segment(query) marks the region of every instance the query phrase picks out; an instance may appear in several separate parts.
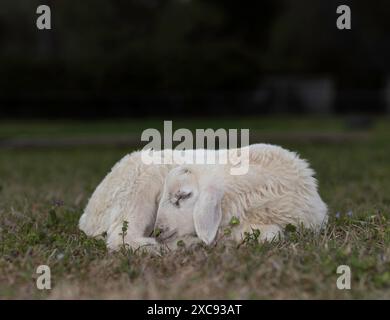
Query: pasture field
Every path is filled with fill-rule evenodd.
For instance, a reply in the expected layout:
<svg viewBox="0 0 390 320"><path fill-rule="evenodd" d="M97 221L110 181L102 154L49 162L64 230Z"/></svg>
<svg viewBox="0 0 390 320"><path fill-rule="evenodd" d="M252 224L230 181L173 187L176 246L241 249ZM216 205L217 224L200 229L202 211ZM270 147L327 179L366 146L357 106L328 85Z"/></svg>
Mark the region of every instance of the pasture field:
<svg viewBox="0 0 390 320"><path fill-rule="evenodd" d="M225 238L209 249L203 246L166 253L161 257L139 252L122 251L114 253L107 252L103 241L87 238L77 227L78 220L91 193L114 163L133 149L122 145L80 146L76 141L86 137L98 140L104 137L140 136L142 130L151 127L162 128L162 120L115 120L84 123L65 121L0 122L0 299L66 299L94 298L123 299L359 299L390 299L390 118L374 118L372 128L356 129L341 118L273 118L213 119L178 120L173 122L174 128L250 128L259 143L265 140L299 152L302 157L308 159L317 174L321 196L328 205L330 217L328 225L319 236L304 230L289 228L284 239L268 243L258 243L255 238L238 247ZM36 286L36 267L46 264L51 268L52 290L38 290ZM351 290L339 290L335 284L338 276L336 272L338 265L349 265L352 273ZM28 147L13 146L13 139L42 139L51 140L51 145ZM56 140L72 137L74 145L56 146ZM1 141L12 141L2 148Z"/></svg>

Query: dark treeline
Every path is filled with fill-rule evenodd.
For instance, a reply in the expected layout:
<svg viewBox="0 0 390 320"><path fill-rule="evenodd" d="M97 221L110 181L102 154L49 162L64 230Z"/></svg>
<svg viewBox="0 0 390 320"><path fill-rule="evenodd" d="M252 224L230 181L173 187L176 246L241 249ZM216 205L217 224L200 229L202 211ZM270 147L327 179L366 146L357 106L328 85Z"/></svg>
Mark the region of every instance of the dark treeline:
<svg viewBox="0 0 390 320"><path fill-rule="evenodd" d="M384 111L377 93L384 88L390 77L390 7L387 1L285 0L239 1L225 0L34 0L2 0L0 14L0 116L109 116L198 113L241 112L253 113L272 112L272 94L259 101L253 98L269 77L324 77L331 79L338 93L333 111ZM336 7L341 4L350 5L352 10L352 31L339 31L336 27ZM48 4L52 11L52 31L39 31L35 26L37 15L35 11L39 4ZM363 98L348 100L355 92L363 92Z"/></svg>

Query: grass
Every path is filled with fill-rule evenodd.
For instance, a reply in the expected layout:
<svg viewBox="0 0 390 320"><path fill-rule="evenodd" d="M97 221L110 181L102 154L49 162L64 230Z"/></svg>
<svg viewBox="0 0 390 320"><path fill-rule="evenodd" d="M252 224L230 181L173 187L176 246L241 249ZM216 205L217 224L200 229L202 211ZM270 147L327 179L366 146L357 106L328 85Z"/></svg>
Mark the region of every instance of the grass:
<svg viewBox="0 0 390 320"><path fill-rule="evenodd" d="M159 130L163 130L163 120L170 120L168 119L158 119L151 118L146 119L130 121L126 119L108 120L99 120L87 123L75 120L69 120L65 121L61 120L19 121L0 121L0 139L11 138L42 137L49 138L74 137L103 136L108 135L112 136L119 135L134 134L141 135L142 131L147 128L155 128ZM216 119L215 118L207 119L203 118L187 119L179 118L173 120L173 126L174 130L180 128L187 128L191 130L198 128L218 128L222 127L231 128L249 128L259 131L268 131L287 132L292 129L298 131L309 131L313 129L312 118L293 118L284 116L279 119L271 118L265 118L260 121L256 118L234 118L228 117ZM327 118L322 118L316 120L316 129L323 131L343 131L345 128L341 119Z"/></svg>
<svg viewBox="0 0 390 320"><path fill-rule="evenodd" d="M330 208L330 220L327 228L318 237L305 230L289 230L285 239L271 243L258 243L255 237L238 248L227 241L220 241L214 248L200 247L190 250L184 248L158 257L124 251L115 253L108 253L103 241L87 238L77 229L77 222L92 191L115 162L131 150L105 147L83 148L0 149L0 298L103 298L210 299L217 298L280 299L287 298L298 299L317 298L322 299L377 298L390 299L390 119L377 119L375 127L370 130L370 139L362 141L309 143L277 141L284 146L297 151L310 162L317 173L321 195ZM63 122L51 123L16 123L4 122L0 124L0 137L28 137L81 135L102 136L108 134L138 133L143 128L162 126L162 121L150 120L143 123L139 121L121 121L116 127L114 121L87 124ZM196 120L190 124L190 128L220 127L247 127L262 132L325 132L346 131L342 119L266 119L223 120L219 122ZM35 286L37 266L47 264L51 267L52 289L40 291ZM336 285L338 265L350 265L352 275L351 290L338 290ZM173 128L185 127L187 123L178 121Z"/></svg>

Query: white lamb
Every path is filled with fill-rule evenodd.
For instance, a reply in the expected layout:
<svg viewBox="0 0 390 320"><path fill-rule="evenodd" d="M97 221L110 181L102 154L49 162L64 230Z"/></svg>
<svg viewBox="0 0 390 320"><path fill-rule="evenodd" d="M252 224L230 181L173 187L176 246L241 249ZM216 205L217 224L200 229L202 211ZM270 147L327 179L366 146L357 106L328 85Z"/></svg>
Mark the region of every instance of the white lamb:
<svg viewBox="0 0 390 320"><path fill-rule="evenodd" d="M233 229L233 238L239 241L242 237L244 232L259 229L261 240L271 240L281 234L286 224L301 225L317 230L327 222L327 208L317 192L317 183L307 162L301 159L294 153L277 146L262 144L255 144L248 147L250 152L240 154L248 157L249 169L245 175L232 175L230 163L213 165L201 164L167 165L145 164L142 160L142 152L134 152L119 161L94 192L80 220L79 226L88 236L97 236L107 231L107 247L116 251L124 242L134 249L147 246L154 250L163 244L173 248L179 238L191 242L201 241L210 245L216 238L219 230L225 230L232 218L236 216L241 223ZM124 240L121 235L124 220L128 222L128 228ZM235 150L219 150L218 154ZM156 237L151 237L153 230L157 231ZM160 151L167 157L166 151Z"/></svg>

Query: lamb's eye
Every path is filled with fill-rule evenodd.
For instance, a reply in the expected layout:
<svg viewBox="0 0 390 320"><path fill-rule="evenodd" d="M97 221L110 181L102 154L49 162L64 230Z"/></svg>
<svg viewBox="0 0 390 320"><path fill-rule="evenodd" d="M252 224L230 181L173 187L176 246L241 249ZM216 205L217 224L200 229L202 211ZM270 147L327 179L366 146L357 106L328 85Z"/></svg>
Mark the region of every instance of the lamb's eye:
<svg viewBox="0 0 390 320"><path fill-rule="evenodd" d="M171 198L171 203L177 207L180 207L180 201L185 200L191 197L192 196L192 192L186 193L178 192L172 197Z"/></svg>
<svg viewBox="0 0 390 320"><path fill-rule="evenodd" d="M180 193L177 195L177 199L180 200L184 200L190 198L192 196L192 192L187 192L189 193Z"/></svg>

